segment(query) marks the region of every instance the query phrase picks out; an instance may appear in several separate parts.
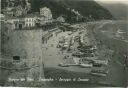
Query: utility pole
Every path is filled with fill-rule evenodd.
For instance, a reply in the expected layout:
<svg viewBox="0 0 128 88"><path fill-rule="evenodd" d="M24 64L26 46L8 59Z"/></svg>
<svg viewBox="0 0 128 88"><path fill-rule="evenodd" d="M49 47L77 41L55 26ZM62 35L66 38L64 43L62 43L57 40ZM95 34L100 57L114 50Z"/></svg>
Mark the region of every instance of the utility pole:
<svg viewBox="0 0 128 88"><path fill-rule="evenodd" d="M72 42L72 37L71 37L69 42L68 51L70 51L70 49Z"/></svg>
<svg viewBox="0 0 128 88"><path fill-rule="evenodd" d="M125 59L125 67L128 67L128 56L126 55L124 55Z"/></svg>

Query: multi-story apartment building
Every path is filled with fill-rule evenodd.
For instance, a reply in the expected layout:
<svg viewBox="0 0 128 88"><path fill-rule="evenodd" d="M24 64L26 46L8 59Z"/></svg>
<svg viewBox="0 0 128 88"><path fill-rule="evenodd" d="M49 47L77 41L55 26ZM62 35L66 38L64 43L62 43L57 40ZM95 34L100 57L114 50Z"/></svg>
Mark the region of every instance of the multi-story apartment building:
<svg viewBox="0 0 128 88"><path fill-rule="evenodd" d="M36 16L32 15L27 15L29 16L24 17L25 25L25 27L34 27L36 24Z"/></svg>
<svg viewBox="0 0 128 88"><path fill-rule="evenodd" d="M9 27L11 29L21 29L26 28L35 27L36 23L36 16L32 15L26 15L28 16L20 17L7 17L5 18L5 22L8 26L6 27Z"/></svg>
<svg viewBox="0 0 128 88"><path fill-rule="evenodd" d="M53 17L52 19L52 13L50 9L46 7L42 7L41 9L40 7L40 16L41 14L40 18L41 24L44 24L52 21Z"/></svg>

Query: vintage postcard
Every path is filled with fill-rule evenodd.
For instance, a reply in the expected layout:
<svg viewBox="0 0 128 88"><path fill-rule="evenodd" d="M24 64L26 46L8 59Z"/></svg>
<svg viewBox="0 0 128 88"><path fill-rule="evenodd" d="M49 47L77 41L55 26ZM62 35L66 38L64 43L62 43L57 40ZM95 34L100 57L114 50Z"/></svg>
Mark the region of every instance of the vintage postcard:
<svg viewBox="0 0 128 88"><path fill-rule="evenodd" d="M49 87L66 88L79 88L92 87L96 88L103 87L110 87L108 88L117 87L128 87L128 0L1 0L0 21L1 25L0 30L0 87L41 87L45 88Z"/></svg>

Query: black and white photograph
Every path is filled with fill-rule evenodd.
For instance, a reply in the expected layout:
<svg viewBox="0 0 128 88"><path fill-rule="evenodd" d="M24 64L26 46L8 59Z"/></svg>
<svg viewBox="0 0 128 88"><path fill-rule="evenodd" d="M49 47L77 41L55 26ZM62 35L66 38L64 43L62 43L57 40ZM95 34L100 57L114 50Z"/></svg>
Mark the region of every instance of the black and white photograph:
<svg viewBox="0 0 128 88"><path fill-rule="evenodd" d="M128 0L0 0L0 24L1 22L0 29L0 88L4 87L30 87L53 88L105 88L107 87L112 88L116 87L121 88L128 88Z"/></svg>

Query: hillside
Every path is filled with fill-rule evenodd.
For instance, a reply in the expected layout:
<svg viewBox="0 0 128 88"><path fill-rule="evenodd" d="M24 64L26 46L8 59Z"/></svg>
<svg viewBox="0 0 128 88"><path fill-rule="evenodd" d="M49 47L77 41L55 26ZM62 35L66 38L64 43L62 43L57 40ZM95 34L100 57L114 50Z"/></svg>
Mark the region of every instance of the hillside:
<svg viewBox="0 0 128 88"><path fill-rule="evenodd" d="M128 10L128 5L127 4L117 3L107 4L109 3L98 3L101 5L105 8L109 10L114 17L119 20L124 20L128 19L128 13L127 8Z"/></svg>
<svg viewBox="0 0 128 88"><path fill-rule="evenodd" d="M39 11L40 6L41 7L45 7L45 6L50 8L51 9L53 13L53 17L55 18L59 16L60 15L64 15L70 19L70 17L74 17L75 16L70 10L70 9L74 9L78 11L81 15L85 17L89 17L91 14L91 17L95 19L95 20L104 19L102 18L107 19L112 19L113 17L107 9L105 9L94 1L87 1L79 0L81 1L75 0L31 0L32 10L33 11Z"/></svg>
<svg viewBox="0 0 128 88"><path fill-rule="evenodd" d="M70 22L74 21L75 23L76 17L77 15L72 11L73 9L81 15L81 17L85 17L85 19L101 20L102 19L113 19L113 17L110 12L106 9L105 9L96 2L92 0L91 1L79 0L3 0L1 1L2 5L2 9L7 7L11 8L9 7L14 7L20 5L24 8L23 9L26 7L28 2L31 4L31 11L29 11L29 13L38 12L41 7L47 7L51 9L53 16L53 18L57 18L58 16L63 15L66 19L66 20Z"/></svg>

